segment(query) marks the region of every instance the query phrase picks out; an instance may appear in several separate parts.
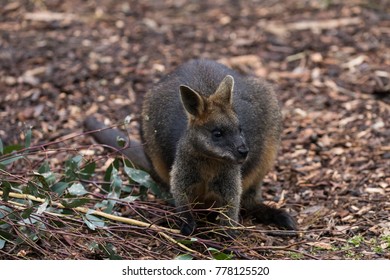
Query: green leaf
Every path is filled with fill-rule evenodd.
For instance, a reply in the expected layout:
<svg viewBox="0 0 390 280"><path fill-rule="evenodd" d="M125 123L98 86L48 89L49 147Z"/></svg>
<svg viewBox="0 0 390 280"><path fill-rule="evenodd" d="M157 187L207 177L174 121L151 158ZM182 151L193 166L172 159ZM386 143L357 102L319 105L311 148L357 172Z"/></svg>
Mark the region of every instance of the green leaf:
<svg viewBox="0 0 390 280"><path fill-rule="evenodd" d="M54 173L49 171L49 172L42 173L38 173L34 172L34 174L46 189L49 190L48 188L55 183L56 179L56 177Z"/></svg>
<svg viewBox="0 0 390 280"><path fill-rule="evenodd" d="M126 165L124 165L124 170L128 177L134 181L142 186L144 186L151 190L156 195L161 197L161 191L158 186L153 180L150 175L146 172L142 170L135 169Z"/></svg>
<svg viewBox="0 0 390 280"><path fill-rule="evenodd" d="M105 172L104 179L105 182L110 182L110 183L106 183L102 185L102 187L108 194L111 190L111 183L112 172L113 168L119 169L119 159L115 159L113 163L109 165L109 166Z"/></svg>
<svg viewBox="0 0 390 280"><path fill-rule="evenodd" d="M85 223L88 227L89 228L92 230L95 230L96 229L95 225L91 222L84 216L83 215L83 219Z"/></svg>
<svg viewBox="0 0 390 280"><path fill-rule="evenodd" d="M114 167L114 165L113 164L109 165L109 166L105 172L104 179L105 182L110 182L110 181L112 170ZM110 185L112 185L108 183L104 183L103 185L102 183L102 187L107 193L110 192Z"/></svg>
<svg viewBox="0 0 390 280"><path fill-rule="evenodd" d="M1 181L2 192L3 190L2 200L7 201L8 201L9 197L9 194L11 190L11 184L9 182L5 181L3 181L2 183Z"/></svg>
<svg viewBox="0 0 390 280"><path fill-rule="evenodd" d="M33 212L35 210L31 207L32 208L28 208L24 210L21 214L21 217L24 219L28 219Z"/></svg>
<svg viewBox="0 0 390 280"><path fill-rule="evenodd" d="M65 182L57 182L57 183L52 186L51 185L51 190L56 193L60 196L62 196L66 189L69 187L69 183Z"/></svg>
<svg viewBox="0 0 390 280"><path fill-rule="evenodd" d="M89 244L88 245L88 249L93 252L94 252L99 248L99 244L95 241L93 241Z"/></svg>
<svg viewBox="0 0 390 280"><path fill-rule="evenodd" d="M47 182L49 186L53 185L57 179L55 173L54 173L50 171L42 174L42 176L46 179L46 183Z"/></svg>
<svg viewBox="0 0 390 280"><path fill-rule="evenodd" d="M26 238L33 242L37 241L39 238L38 234L37 233L36 228L28 227L22 227L21 229L20 227L20 232L18 232L19 237L17 237L15 241L17 245L23 244L27 242L28 243L26 240Z"/></svg>
<svg viewBox="0 0 390 280"><path fill-rule="evenodd" d="M134 188L133 186L123 185L122 186L122 192L131 193L133 193Z"/></svg>
<svg viewBox="0 0 390 280"><path fill-rule="evenodd" d="M79 171L82 162L82 158L81 154L76 156L69 159L65 162L65 177L68 182L77 180Z"/></svg>
<svg viewBox="0 0 390 280"><path fill-rule="evenodd" d="M44 187L46 190L50 191L49 186L53 185L54 184L56 180L56 176L55 173L51 172L50 169L49 163L46 161L39 167L38 172L34 172L34 174L38 179Z"/></svg>
<svg viewBox="0 0 390 280"><path fill-rule="evenodd" d="M212 247L209 247L207 250L211 253L214 259L219 260L229 260L233 258L233 255L231 254L226 254Z"/></svg>
<svg viewBox="0 0 390 280"><path fill-rule="evenodd" d="M39 221L41 224L42 227L42 222L40 218L41 217L35 216L30 216L27 218L23 219L23 223L26 224L30 225L35 224L37 224Z"/></svg>
<svg viewBox="0 0 390 280"><path fill-rule="evenodd" d="M181 239L176 241L184 245L189 245L193 244L193 243L198 241L198 239L196 238L190 238L192 239L187 240L189 239Z"/></svg>
<svg viewBox="0 0 390 280"><path fill-rule="evenodd" d="M75 164L76 164L76 166L80 167L80 166L82 162L83 156L81 155L78 155L74 156L72 159L71 157L71 161Z"/></svg>
<svg viewBox="0 0 390 280"><path fill-rule="evenodd" d="M84 166L84 168L82 168L79 174L80 174L81 179L87 180L91 178L91 177L94 173L96 168L96 163L93 161Z"/></svg>
<svg viewBox="0 0 390 280"><path fill-rule="evenodd" d="M39 214L41 214L46 211L47 208L49 204L49 201L47 200L45 200L45 202L41 204L38 208L36 213Z"/></svg>
<svg viewBox="0 0 390 280"><path fill-rule="evenodd" d="M9 224L3 220L4 221L0 221L0 229L3 230L11 231L12 230L10 224Z"/></svg>
<svg viewBox="0 0 390 280"><path fill-rule="evenodd" d="M0 205L0 220L4 218L6 216L13 212L14 211L10 208L6 206L2 205Z"/></svg>
<svg viewBox="0 0 390 280"><path fill-rule="evenodd" d="M130 203L140 199L140 198L139 196L135 196L129 195L129 196L122 198L121 201L128 202Z"/></svg>
<svg viewBox="0 0 390 280"><path fill-rule="evenodd" d="M116 250L114 246L112 244L108 243L105 247L103 244L99 244L99 249L103 250L105 254L109 257L110 260L121 260L122 258L116 254Z"/></svg>
<svg viewBox="0 0 390 280"><path fill-rule="evenodd" d="M193 258L194 257L189 254L181 254L183 255L179 255L175 257L175 260L192 260Z"/></svg>
<svg viewBox="0 0 390 280"><path fill-rule="evenodd" d="M356 247L360 247L361 243L364 241L364 237L363 236L359 234L359 235L354 236L349 239L348 238L348 243L352 244Z"/></svg>
<svg viewBox="0 0 390 280"><path fill-rule="evenodd" d="M18 154L15 154L11 155L5 158L4 160L0 161L0 164L5 166L10 164L22 158L24 158L24 156Z"/></svg>
<svg viewBox="0 0 390 280"><path fill-rule="evenodd" d="M49 187L50 184L49 183L46 179L46 175L53 184L55 180L55 176L50 171L49 174L47 174L45 172L45 176L42 174L35 172L33 172L34 177L38 180L42 187L46 190L50 190Z"/></svg>
<svg viewBox="0 0 390 280"><path fill-rule="evenodd" d="M27 185L25 189L23 191L24 194L30 194L35 196L39 196L38 188L37 184L31 181L28 181Z"/></svg>
<svg viewBox="0 0 390 280"><path fill-rule="evenodd" d="M25 148L29 148L31 144L31 140L32 132L31 127L30 127L25 134Z"/></svg>
<svg viewBox="0 0 390 280"><path fill-rule="evenodd" d="M84 205L90 201L90 199L82 198L78 199L70 198L65 198L67 199L62 199L61 202L62 205L67 208L75 208Z"/></svg>
<svg viewBox="0 0 390 280"><path fill-rule="evenodd" d="M115 207L116 201L111 199L110 200L106 200L103 202L106 202L106 207L103 209L102 207L102 211L106 213L111 214L113 211L114 205Z"/></svg>
<svg viewBox="0 0 390 280"><path fill-rule="evenodd" d="M13 235L9 232L8 232L1 230L0 231L0 238L6 240L6 241L10 241L14 239L15 238L14 235Z"/></svg>
<svg viewBox="0 0 390 280"><path fill-rule="evenodd" d="M0 154L3 154L4 150L3 147L4 149L3 145L3 143L0 137Z"/></svg>
<svg viewBox="0 0 390 280"><path fill-rule="evenodd" d="M5 230L10 231L11 229L11 227L9 223L8 223L4 220L0 220L0 230Z"/></svg>
<svg viewBox="0 0 390 280"><path fill-rule="evenodd" d="M112 213L113 208L117 202L116 200L119 199L121 193L122 181L119 174L117 169L114 166L112 169L110 181L111 182L110 187L110 191L107 196L108 200L107 202L107 206L104 212L108 213Z"/></svg>
<svg viewBox="0 0 390 280"><path fill-rule="evenodd" d="M48 161L44 161L44 163L39 167L38 172L38 173L43 174L49 172L50 172L50 167Z"/></svg>
<svg viewBox="0 0 390 280"><path fill-rule="evenodd" d="M4 248L6 241L2 239L0 239L0 250Z"/></svg>
<svg viewBox="0 0 390 280"><path fill-rule="evenodd" d="M112 171L110 181L111 182L110 187L111 192L107 195L110 197L115 198L119 198L120 196L122 184L122 179L121 179L117 169L113 167Z"/></svg>
<svg viewBox="0 0 390 280"><path fill-rule="evenodd" d="M69 194L77 196L81 196L86 194L88 193L85 189L83 185L80 183L73 183L68 189Z"/></svg>
<svg viewBox="0 0 390 280"><path fill-rule="evenodd" d="M13 152L21 150L24 147L18 144L14 144L16 145L11 145L4 147L3 152L5 154L9 154Z"/></svg>
<svg viewBox="0 0 390 280"><path fill-rule="evenodd" d="M87 214L83 216L83 219L86 224L91 230L95 230L97 228L101 228L105 226L105 222L101 219L91 214L88 214L87 212ZM88 212L91 213L93 213L93 211Z"/></svg>

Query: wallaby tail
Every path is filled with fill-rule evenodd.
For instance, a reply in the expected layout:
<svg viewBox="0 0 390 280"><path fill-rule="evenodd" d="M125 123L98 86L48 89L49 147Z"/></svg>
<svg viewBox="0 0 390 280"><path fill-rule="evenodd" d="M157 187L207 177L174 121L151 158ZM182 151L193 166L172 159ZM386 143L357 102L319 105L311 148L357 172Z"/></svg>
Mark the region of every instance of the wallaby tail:
<svg viewBox="0 0 390 280"><path fill-rule="evenodd" d="M145 155L143 147L140 141L129 139L124 133L117 129L111 128L107 128L103 123L99 121L93 116L88 116L84 122L84 126L87 131L96 131L91 134L95 140L99 143L110 146L118 150L123 154L137 167L144 170L149 173L150 173L152 169L149 161ZM120 147L117 142L118 137L122 138L126 140L128 144L127 148Z"/></svg>

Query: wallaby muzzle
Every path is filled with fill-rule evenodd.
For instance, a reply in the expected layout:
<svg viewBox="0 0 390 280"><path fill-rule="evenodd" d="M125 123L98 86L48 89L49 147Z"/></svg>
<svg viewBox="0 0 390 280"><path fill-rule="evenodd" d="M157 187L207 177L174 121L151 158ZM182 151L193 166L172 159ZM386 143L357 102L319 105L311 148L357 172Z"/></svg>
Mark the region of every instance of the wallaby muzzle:
<svg viewBox="0 0 390 280"><path fill-rule="evenodd" d="M236 147L236 151L235 155L237 159L237 162L241 164L242 163L245 161L248 155L249 151L249 149L245 142L245 141L241 136L241 143L237 146Z"/></svg>

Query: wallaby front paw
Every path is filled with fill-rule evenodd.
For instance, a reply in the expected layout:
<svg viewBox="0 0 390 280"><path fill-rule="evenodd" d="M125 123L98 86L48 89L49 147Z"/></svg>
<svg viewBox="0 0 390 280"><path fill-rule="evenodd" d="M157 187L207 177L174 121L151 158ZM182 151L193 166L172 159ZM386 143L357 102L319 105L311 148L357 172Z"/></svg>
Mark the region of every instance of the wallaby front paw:
<svg viewBox="0 0 390 280"><path fill-rule="evenodd" d="M196 227L196 223L193 219L192 221L183 222L181 226L181 234L188 236L192 234L195 231Z"/></svg>

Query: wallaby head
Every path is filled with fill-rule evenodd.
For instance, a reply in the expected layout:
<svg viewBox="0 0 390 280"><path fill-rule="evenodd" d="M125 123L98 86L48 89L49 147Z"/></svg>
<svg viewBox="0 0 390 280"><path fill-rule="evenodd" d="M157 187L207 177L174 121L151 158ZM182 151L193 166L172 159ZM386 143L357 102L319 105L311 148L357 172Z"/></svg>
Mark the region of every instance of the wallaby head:
<svg viewBox="0 0 390 280"><path fill-rule="evenodd" d="M222 81L215 92L209 96L203 95L185 85L180 85L180 97L188 118L188 125L186 135L188 141L199 154L205 157L218 160L239 163L244 163L249 151L243 134L240 125L238 117L233 108L233 96L234 80L232 76L228 75Z"/></svg>

